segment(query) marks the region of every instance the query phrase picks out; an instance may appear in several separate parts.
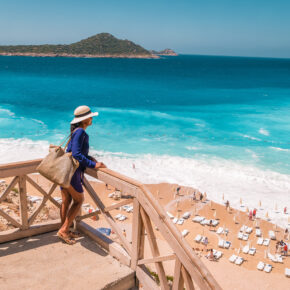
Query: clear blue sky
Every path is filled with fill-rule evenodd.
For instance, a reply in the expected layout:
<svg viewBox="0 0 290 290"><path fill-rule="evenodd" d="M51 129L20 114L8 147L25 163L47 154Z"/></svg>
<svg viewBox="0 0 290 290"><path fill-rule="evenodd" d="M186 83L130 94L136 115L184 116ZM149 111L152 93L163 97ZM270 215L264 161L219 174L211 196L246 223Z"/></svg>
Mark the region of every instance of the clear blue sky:
<svg viewBox="0 0 290 290"><path fill-rule="evenodd" d="M0 45L17 44L71 43L101 32L109 32L119 38L132 40L148 49L155 49L172 48L180 53L191 54L233 55L242 56L290 57L290 0L241 0L174 0L154 0L138 1L122 0L84 1L64 0L37 1L27 0L0 0Z"/></svg>

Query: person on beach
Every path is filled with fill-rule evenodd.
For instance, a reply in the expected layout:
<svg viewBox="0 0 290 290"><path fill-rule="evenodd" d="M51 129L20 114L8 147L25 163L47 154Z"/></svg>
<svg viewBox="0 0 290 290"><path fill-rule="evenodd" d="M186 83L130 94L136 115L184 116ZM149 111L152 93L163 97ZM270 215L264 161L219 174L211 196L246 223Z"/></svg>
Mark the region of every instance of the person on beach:
<svg viewBox="0 0 290 290"><path fill-rule="evenodd" d="M253 217L255 220L256 216L257 210L258 209L254 208L253 213Z"/></svg>
<svg viewBox="0 0 290 290"><path fill-rule="evenodd" d="M87 167L92 168L107 168L102 162L99 162L94 158L88 155L89 149L89 137L85 130L86 130L88 126L92 125L92 117L98 115L98 113L92 113L88 106L78 106L74 112L74 118L71 122L71 139L67 148L67 152L72 152L72 156L79 162L79 166L75 172L71 180L71 184L69 188L61 188L62 201L60 213L61 219L61 227L56 235L66 243L72 245L75 243L75 238L79 236L79 235L69 230L82 205L84 199L82 183L83 183L84 172ZM70 205L72 200L74 202Z"/></svg>

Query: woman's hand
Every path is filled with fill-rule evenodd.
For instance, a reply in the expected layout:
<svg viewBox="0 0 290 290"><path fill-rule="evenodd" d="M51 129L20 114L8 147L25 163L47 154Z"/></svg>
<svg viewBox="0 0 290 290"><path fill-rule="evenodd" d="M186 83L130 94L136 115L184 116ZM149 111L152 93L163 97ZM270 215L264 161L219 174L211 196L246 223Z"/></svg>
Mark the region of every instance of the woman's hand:
<svg viewBox="0 0 290 290"><path fill-rule="evenodd" d="M101 162L96 162L96 164L95 169L102 168L107 168L105 164Z"/></svg>

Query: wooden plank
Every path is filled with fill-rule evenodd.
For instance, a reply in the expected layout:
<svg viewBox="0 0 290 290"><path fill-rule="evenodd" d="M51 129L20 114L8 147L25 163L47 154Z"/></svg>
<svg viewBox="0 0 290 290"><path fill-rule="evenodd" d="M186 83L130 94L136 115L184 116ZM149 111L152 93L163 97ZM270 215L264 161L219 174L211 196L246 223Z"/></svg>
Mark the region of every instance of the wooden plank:
<svg viewBox="0 0 290 290"><path fill-rule="evenodd" d="M128 182L117 177L111 175L103 171L108 171L108 169L99 169L99 170L87 168L86 173L89 175L102 181L105 183L110 185L124 193L134 196L137 189L138 188L134 185L133 185Z"/></svg>
<svg viewBox="0 0 290 290"><path fill-rule="evenodd" d="M174 271L174 274L172 290L183 290L184 288L184 281L181 272L181 267L182 267L181 263L177 257L176 259Z"/></svg>
<svg viewBox="0 0 290 290"><path fill-rule="evenodd" d="M19 188L20 206L20 213L22 225L24 230L27 229L28 229L29 225L28 224L28 215L27 198L26 181L26 177L24 176L19 176Z"/></svg>
<svg viewBox="0 0 290 290"><path fill-rule="evenodd" d="M112 256L116 258L118 260L123 264L130 267L131 259L127 252L117 243L112 240L108 237L84 222L80 222L78 223L77 224L77 229L79 230L88 236L93 240L96 242L103 248Z"/></svg>
<svg viewBox="0 0 290 290"><path fill-rule="evenodd" d="M186 289L187 290L193 290L195 289L191 278L189 274L185 268L183 267L181 267L181 272L185 283Z"/></svg>
<svg viewBox="0 0 290 290"><path fill-rule="evenodd" d="M18 228L23 228L23 226L10 216L7 214L1 209L0 210L0 215L6 219L8 221L14 226Z"/></svg>
<svg viewBox="0 0 290 290"><path fill-rule="evenodd" d="M28 176L26 176L27 181L34 187L42 194L50 200L53 204L59 208L62 206L59 203L46 193L46 191L41 187L33 180Z"/></svg>
<svg viewBox="0 0 290 290"><path fill-rule="evenodd" d="M14 187L18 181L19 179L19 177L17 176L15 176L4 192L2 194L0 197L0 202L2 202L11 191Z"/></svg>
<svg viewBox="0 0 290 290"><path fill-rule="evenodd" d="M141 217L146 230L149 243L153 257L153 258L157 257L161 256L160 255L157 243L151 222L148 215L147 214L142 207L140 209ZM169 286L167 280L162 262L156 262L155 264L156 268L159 278L161 286L161 289L168 290L169 290Z"/></svg>
<svg viewBox="0 0 290 290"><path fill-rule="evenodd" d="M147 208L152 212L153 216L150 215L151 220L155 219L154 222L158 227L157 222L162 226L163 233L162 234L163 236L168 233L170 234L172 241L170 241L170 245L181 261L183 265L187 270L196 283L201 283L197 285L200 287L204 287L204 289L222 289L202 261L198 258L180 232L172 222L167 215L164 209L156 200L146 186L142 185L140 188L143 194L139 196L146 198L144 200L145 206L148 205ZM182 252L183 256L179 256ZM143 209L144 207L142 203Z"/></svg>
<svg viewBox="0 0 290 290"><path fill-rule="evenodd" d="M186 266L190 271L191 276L192 276L201 289L211 289L202 275L198 268L195 267L195 265L186 252L184 251L183 244L178 242L175 237L169 229L161 218L161 217L156 211L151 204L142 191L137 191L137 197L139 202L142 207L150 216L150 217L172 249L173 251L182 262L182 264ZM222 288L217 288L220 289Z"/></svg>
<svg viewBox="0 0 290 290"><path fill-rule="evenodd" d="M45 233L48 232L54 231L59 229L60 225L60 220L53 220L55 221L50 221L48 222L35 225L32 225L29 229L25 230L22 230L16 229L0 232L0 243L3 243L32 236Z"/></svg>
<svg viewBox="0 0 290 290"><path fill-rule="evenodd" d="M144 265L140 265L142 266L137 266L136 271L136 276L139 281L139 284L142 289L147 290L159 290L160 288L153 279L148 271Z"/></svg>
<svg viewBox="0 0 290 290"><path fill-rule="evenodd" d="M35 209L35 210L29 218L28 220L28 224L31 225L34 221L37 216L48 200L48 198L49 197L45 196L42 201L40 205L39 205L37 209ZM48 193L48 196L51 196L57 186L58 185L54 183L51 187Z"/></svg>
<svg viewBox="0 0 290 290"><path fill-rule="evenodd" d="M84 215L78 216L76 217L76 221L81 221L81 220L95 216L96 216L96 220L97 220L99 219L98 214L101 212L98 210Z"/></svg>
<svg viewBox="0 0 290 290"><path fill-rule="evenodd" d="M120 208L121 206L129 204L133 202L133 199L131 198L123 200L122 201L118 203L104 208L104 211L107 212L108 212L117 208Z"/></svg>
<svg viewBox="0 0 290 290"><path fill-rule="evenodd" d="M18 162L1 165L0 166L0 178L5 178L14 176L25 175L33 173L37 172L36 171L37 166L39 165L42 160L43 159L38 159L36 160L26 161L22 162Z"/></svg>
<svg viewBox="0 0 290 290"><path fill-rule="evenodd" d="M138 261L138 265L153 263L166 261L170 260L174 260L176 258L175 254L170 255L162 256L152 258L144 259Z"/></svg>
<svg viewBox="0 0 290 290"><path fill-rule="evenodd" d="M141 255L142 255L143 258L143 251L141 254L140 249L142 234L143 230L142 232L143 225L140 213L140 205L137 199L138 198L134 198L133 203L133 209L132 230L132 251L131 264L131 268L136 271L137 263ZM144 236L143 234L143 238L144 240Z"/></svg>
<svg viewBox="0 0 290 290"><path fill-rule="evenodd" d="M85 187L88 193L94 201L97 206L100 210L104 216L106 220L112 228L117 234L122 244L126 250L129 254L131 257L131 246L128 241L123 235L121 230L114 220L110 213L104 211L105 207L104 205L96 193L93 188L85 177L83 179L84 188Z"/></svg>

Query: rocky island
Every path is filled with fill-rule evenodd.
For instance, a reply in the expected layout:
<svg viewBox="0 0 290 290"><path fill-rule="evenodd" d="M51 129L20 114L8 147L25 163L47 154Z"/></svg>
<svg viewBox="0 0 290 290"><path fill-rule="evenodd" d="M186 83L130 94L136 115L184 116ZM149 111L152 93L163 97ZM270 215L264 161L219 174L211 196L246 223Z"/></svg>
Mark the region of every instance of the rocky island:
<svg viewBox="0 0 290 290"><path fill-rule="evenodd" d="M175 56L179 55L173 50L168 48L165 49L160 51L151 50L150 52L155 55L168 56Z"/></svg>
<svg viewBox="0 0 290 290"><path fill-rule="evenodd" d="M68 45L64 44L52 45L48 44L40 45L26 45L0 46L0 55L13 56L35 56L58 57L85 57L90 58L99 57L126 58L159 58L158 56L129 40L121 40L108 33L100 33L86 39Z"/></svg>

